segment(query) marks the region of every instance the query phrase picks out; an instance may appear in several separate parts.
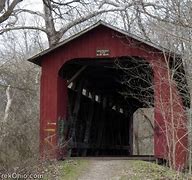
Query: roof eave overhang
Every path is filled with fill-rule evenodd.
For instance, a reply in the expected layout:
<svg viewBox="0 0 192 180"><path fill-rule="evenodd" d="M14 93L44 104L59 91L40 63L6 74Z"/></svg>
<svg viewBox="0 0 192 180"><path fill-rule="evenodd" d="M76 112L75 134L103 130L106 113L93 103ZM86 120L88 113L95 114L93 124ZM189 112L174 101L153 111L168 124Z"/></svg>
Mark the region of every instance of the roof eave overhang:
<svg viewBox="0 0 192 180"><path fill-rule="evenodd" d="M63 41L59 43L55 46L51 48L49 48L28 59L28 61L29 61L37 65L41 66L41 61L42 57L52 52L58 48L75 39L80 36L97 27L100 25L102 25L114 30L128 37L130 37L147 45L159 51L160 52L168 54L174 57L181 58L181 55L177 54L173 52L171 52L167 49L157 45L151 42L145 40L137 36L127 32L123 30L113 26L107 23L102 21L98 21L98 22L89 27L82 31L74 35Z"/></svg>

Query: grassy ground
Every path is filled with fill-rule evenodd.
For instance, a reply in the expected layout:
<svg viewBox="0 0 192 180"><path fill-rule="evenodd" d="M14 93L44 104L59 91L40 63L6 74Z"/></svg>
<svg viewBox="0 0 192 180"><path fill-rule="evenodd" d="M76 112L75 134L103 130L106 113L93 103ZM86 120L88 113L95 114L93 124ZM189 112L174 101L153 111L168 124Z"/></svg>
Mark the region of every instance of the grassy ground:
<svg viewBox="0 0 192 180"><path fill-rule="evenodd" d="M124 175L121 176L121 180L141 180L192 180L192 178L189 176L180 172L177 172L169 169L169 168L158 165L154 163L152 163L141 161L133 161L131 162L132 166L132 170L128 169L126 173L126 166Z"/></svg>
<svg viewBox="0 0 192 180"><path fill-rule="evenodd" d="M52 163L51 164L51 165L44 167L43 174L43 180L53 180L51 179L58 180L74 180L78 179L78 176L85 170L89 163L85 160L66 160L64 161L59 161Z"/></svg>
<svg viewBox="0 0 192 180"><path fill-rule="evenodd" d="M55 162L45 168L44 167L43 180L53 180L51 179L58 180L77 180L79 175L85 170L89 163L85 160L67 160L63 161L57 161L55 164Z"/></svg>
<svg viewBox="0 0 192 180"><path fill-rule="evenodd" d="M63 163L63 168L61 170L61 179L66 180L64 179L69 180L76 180L81 173L85 170L89 163L87 160L79 160L73 161L75 160L70 160Z"/></svg>
<svg viewBox="0 0 192 180"><path fill-rule="evenodd" d="M129 161L123 161L119 163L121 164L117 164L118 168L114 165L110 166L111 165L107 163L105 167L108 166L107 173L112 174L113 171L117 175L119 180L192 180L192 177L186 174L176 172L166 167L160 166L156 164L142 161L135 161L131 160ZM54 165L55 170L54 171L50 171L50 167L44 175L44 180L48 180L52 179L57 180L76 180L83 174L87 174L91 173L91 171L95 169L95 171L101 171L105 168L102 168L98 170L93 167L91 161L87 160L70 160L66 161L61 161ZM96 172L97 174L101 173L102 175L102 172ZM114 178L110 178L107 180L111 180ZM91 180L95 180L93 177ZM55 176L54 174L55 171Z"/></svg>

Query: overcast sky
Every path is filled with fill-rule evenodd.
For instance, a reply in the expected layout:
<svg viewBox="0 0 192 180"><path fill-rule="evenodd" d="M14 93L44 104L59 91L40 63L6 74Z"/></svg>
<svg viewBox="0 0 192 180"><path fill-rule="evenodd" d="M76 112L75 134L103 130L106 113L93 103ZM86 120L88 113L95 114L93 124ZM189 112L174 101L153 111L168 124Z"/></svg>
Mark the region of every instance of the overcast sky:
<svg viewBox="0 0 192 180"><path fill-rule="evenodd" d="M24 8L25 8L38 11L42 11L43 9L43 7L42 0L26 0L28 1L24 0L21 4L20 6Z"/></svg>

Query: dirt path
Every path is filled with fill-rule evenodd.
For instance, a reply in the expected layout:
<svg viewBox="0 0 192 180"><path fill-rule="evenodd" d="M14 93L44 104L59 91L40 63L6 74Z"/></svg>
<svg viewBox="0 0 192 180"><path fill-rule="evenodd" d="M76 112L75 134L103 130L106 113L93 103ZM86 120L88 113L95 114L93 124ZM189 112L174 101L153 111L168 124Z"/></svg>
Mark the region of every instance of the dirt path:
<svg viewBox="0 0 192 180"><path fill-rule="evenodd" d="M154 163L147 162L143 161L133 160L104 160L96 159L98 160L92 159L87 160L83 159L85 160L74 160L67 162L64 163L63 171L63 175L59 176L61 180L161 180L159 179L168 180L176 180L174 179L183 180L192 180L192 176L188 174L183 173L172 170L167 167L161 166Z"/></svg>
<svg viewBox="0 0 192 180"><path fill-rule="evenodd" d="M129 162L127 160L121 161L123 160L92 160L87 170L81 174L83 175L77 179L80 180L120 180L122 176L126 173L127 174L127 172L128 168L131 174L131 164L129 169ZM125 168L126 170L126 172L125 173ZM126 165L126 168L125 167Z"/></svg>

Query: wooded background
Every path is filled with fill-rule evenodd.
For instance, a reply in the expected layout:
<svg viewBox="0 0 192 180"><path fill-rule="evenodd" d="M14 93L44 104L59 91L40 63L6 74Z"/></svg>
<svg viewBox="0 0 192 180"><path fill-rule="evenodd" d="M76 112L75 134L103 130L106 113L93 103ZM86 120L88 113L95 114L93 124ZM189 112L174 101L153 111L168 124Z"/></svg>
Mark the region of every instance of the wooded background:
<svg viewBox="0 0 192 180"><path fill-rule="evenodd" d="M183 56L189 87L191 93L191 78L192 34L192 4L191 0L102 0L95 1L91 0L18 0L1 0L0 3L0 102L0 163L1 167L8 168L29 164L38 158L38 148L39 144L38 140L39 132L39 90L40 68L25 60L31 56L49 47L53 47L59 42L89 26L101 19L111 24L143 38L147 41L152 42L164 47L173 52L179 53ZM149 120L142 115L143 111L139 113L143 117L144 123ZM140 146L139 153L144 152ZM192 128L189 125L189 136Z"/></svg>

